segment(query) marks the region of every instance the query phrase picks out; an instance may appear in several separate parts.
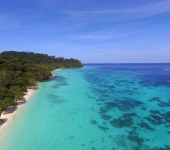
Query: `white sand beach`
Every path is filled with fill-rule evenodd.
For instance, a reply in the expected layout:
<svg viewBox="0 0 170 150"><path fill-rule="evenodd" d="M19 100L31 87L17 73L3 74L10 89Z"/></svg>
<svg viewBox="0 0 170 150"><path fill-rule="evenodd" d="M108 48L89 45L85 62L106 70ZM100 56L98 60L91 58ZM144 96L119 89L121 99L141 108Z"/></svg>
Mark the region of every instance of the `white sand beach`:
<svg viewBox="0 0 170 150"><path fill-rule="evenodd" d="M64 68L59 68L61 69L56 69L51 72L62 70Z"/></svg>
<svg viewBox="0 0 170 150"><path fill-rule="evenodd" d="M19 110L22 105L22 104L18 105L17 104L17 109L12 113L5 114L4 112L1 114L0 119L7 119L7 120L4 124L0 126L0 132L2 130L4 126L8 124L11 119L12 121L12 119L17 111L18 110ZM27 102L28 101L30 96L33 94L34 90L35 89L27 89L27 92L24 96L25 101Z"/></svg>
<svg viewBox="0 0 170 150"><path fill-rule="evenodd" d="M0 117L0 119L6 119L6 122L4 124L0 125L0 132L3 128L3 127L7 125L10 121L11 120L12 120L14 116L18 109L19 110L21 106L22 108L23 103L22 105L23 101L23 100L19 101L16 102L20 103L22 104L18 104L17 107L17 108L14 112L10 113L6 113L6 115L3 111ZM23 97L27 103L27 101L28 101L30 96L32 95L35 90L36 89L27 89L27 91ZM53 76L49 79L55 78L57 76ZM53 71L58 71L62 69L57 69Z"/></svg>

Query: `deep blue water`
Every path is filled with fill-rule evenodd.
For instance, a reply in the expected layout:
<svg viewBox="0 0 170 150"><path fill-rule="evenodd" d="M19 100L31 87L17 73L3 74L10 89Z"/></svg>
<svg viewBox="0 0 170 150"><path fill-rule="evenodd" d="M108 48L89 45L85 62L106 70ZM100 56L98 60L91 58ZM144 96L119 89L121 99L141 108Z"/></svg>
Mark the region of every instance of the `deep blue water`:
<svg viewBox="0 0 170 150"><path fill-rule="evenodd" d="M5 136L0 137L0 149L5 150L13 149L14 150L52 150L50 149L59 150L123 150L170 150L170 64L85 64L84 68L72 69L65 69L53 72L57 77L49 81L40 83L39 88L32 97L30 101L25 105L23 110L16 114L15 120L0 133Z"/></svg>
<svg viewBox="0 0 170 150"><path fill-rule="evenodd" d="M87 70L84 70L84 75L87 81L91 83L91 87L90 87L95 95L95 99L96 103L99 107L98 112L103 120L103 126L101 123L100 125L96 124L98 127L104 130L104 132L109 132L111 127L115 129L120 131L120 134L115 135L111 134L107 137L113 138L114 143L118 142L116 149L159 149L170 149L170 64L100 64L92 65L88 64ZM118 141L114 139L118 136ZM92 67L90 72L89 67Z"/></svg>

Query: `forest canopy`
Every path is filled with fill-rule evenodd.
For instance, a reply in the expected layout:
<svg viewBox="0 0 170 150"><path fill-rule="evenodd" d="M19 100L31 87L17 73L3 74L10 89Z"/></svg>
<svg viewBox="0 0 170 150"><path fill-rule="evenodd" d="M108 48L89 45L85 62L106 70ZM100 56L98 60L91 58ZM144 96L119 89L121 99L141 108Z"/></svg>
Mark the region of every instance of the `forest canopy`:
<svg viewBox="0 0 170 150"><path fill-rule="evenodd" d="M43 81L49 79L52 75L51 71L56 69L63 68L81 67L83 66L81 62L79 60L71 58L72 59L66 59L62 57L49 56L46 54L42 54L30 52L23 52L9 51L5 51L1 53L0 54L0 114L1 114L3 110L9 106L13 105L15 101L23 99L24 92L26 92L27 88L36 86L37 82L39 81Z"/></svg>

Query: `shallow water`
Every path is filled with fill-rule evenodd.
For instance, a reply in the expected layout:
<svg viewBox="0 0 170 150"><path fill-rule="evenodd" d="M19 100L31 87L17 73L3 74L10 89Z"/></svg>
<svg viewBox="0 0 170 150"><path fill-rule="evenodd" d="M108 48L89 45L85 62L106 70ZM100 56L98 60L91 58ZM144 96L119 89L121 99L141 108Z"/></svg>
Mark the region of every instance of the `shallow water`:
<svg viewBox="0 0 170 150"><path fill-rule="evenodd" d="M85 65L85 67L77 69L63 69L52 73L58 77L49 81L40 83L39 88L24 107L16 113L14 120L9 123L0 134L4 136L0 136L0 150L40 150L76 150L130 150L135 149L146 150L170 149L170 74L170 64L94 64L92 65Z"/></svg>

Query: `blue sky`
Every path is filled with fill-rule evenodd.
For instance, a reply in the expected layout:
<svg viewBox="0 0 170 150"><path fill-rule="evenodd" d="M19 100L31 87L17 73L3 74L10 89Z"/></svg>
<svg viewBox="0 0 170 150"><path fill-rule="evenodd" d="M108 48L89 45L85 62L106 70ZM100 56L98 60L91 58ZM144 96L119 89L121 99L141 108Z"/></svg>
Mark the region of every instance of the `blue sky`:
<svg viewBox="0 0 170 150"><path fill-rule="evenodd" d="M82 61L83 63L98 62L128 63L133 62L170 62L170 0L89 0L5 0L0 3L0 52L7 50L26 51L31 51L39 53L45 53L51 55L60 56L68 58L76 58Z"/></svg>

